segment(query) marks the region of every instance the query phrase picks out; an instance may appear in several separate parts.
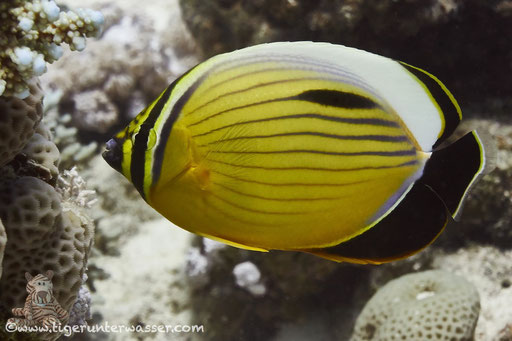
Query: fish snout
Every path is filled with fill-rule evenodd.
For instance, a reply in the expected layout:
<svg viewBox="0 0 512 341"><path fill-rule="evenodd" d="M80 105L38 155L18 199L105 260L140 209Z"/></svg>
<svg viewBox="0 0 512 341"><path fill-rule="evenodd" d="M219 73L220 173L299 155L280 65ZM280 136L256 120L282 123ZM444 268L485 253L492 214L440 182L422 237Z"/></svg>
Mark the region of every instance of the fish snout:
<svg viewBox="0 0 512 341"><path fill-rule="evenodd" d="M106 142L106 150L102 154L102 156L107 163L113 168L119 172L122 172L122 143L117 138L113 138Z"/></svg>

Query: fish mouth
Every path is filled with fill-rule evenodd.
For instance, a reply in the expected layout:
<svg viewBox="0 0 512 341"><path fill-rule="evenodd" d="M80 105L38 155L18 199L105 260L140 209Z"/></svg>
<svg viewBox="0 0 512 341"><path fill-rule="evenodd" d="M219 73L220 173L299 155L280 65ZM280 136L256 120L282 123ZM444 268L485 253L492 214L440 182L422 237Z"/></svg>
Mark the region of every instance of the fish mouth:
<svg viewBox="0 0 512 341"><path fill-rule="evenodd" d="M102 155L105 161L113 168L122 174L122 160L123 154L121 148L122 143L117 138L113 138L106 142L106 148Z"/></svg>

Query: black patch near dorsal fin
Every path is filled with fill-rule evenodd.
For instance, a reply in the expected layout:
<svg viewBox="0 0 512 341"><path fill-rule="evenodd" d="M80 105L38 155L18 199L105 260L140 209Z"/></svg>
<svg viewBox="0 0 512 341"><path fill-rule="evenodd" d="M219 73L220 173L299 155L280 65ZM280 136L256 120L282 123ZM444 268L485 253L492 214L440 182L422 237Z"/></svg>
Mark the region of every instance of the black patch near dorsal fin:
<svg viewBox="0 0 512 341"><path fill-rule="evenodd" d="M355 263L368 263L379 264L405 258L420 251L434 241L444 228L448 219L446 208L438 196L428 187L421 183L415 183L399 204L374 226L357 236L336 246L315 249L301 250L325 258L336 261L343 261Z"/></svg>
<svg viewBox="0 0 512 341"><path fill-rule="evenodd" d="M375 102L367 97L353 93L327 89L320 89L318 90L308 90L301 93L294 97L296 99L307 101L323 105L343 108L352 109L372 109L380 106Z"/></svg>

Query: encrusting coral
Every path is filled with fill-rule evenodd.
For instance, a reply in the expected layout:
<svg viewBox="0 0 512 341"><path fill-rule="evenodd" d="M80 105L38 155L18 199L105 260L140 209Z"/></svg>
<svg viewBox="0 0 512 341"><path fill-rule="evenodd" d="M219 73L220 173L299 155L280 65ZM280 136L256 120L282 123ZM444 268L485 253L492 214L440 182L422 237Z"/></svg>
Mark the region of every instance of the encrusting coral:
<svg viewBox="0 0 512 341"><path fill-rule="evenodd" d="M2 193L0 197L0 216L5 225L6 233L9 239L3 261L4 271L0 285L0 298L2 303L8 306L19 305L24 299L24 270L32 273L47 270L52 270L56 273L53 279L54 287L54 293L65 309L69 310L75 301L80 287L92 241L93 233L93 222L85 216L76 205L68 202L61 202L61 196L53 187L41 180L34 177L21 177L2 186Z"/></svg>
<svg viewBox="0 0 512 341"><path fill-rule="evenodd" d="M53 179L57 177L59 173L58 167L60 162L60 154L58 148L52 140L51 134L47 129L42 122L41 122L36 130L23 149L22 153L45 173L48 179Z"/></svg>
<svg viewBox="0 0 512 341"><path fill-rule="evenodd" d="M37 80L33 79L27 83L30 90L29 95L24 99L13 97L0 96L0 168L10 161L21 151L33 134L41 119L43 114L41 101L44 96Z"/></svg>
<svg viewBox="0 0 512 341"><path fill-rule="evenodd" d="M440 340L467 341L472 340L480 310L480 302L479 295L475 287L463 278L444 271L433 270L405 275L388 283L383 287L370 299L357 319L354 332L351 341L390 340Z"/></svg>
<svg viewBox="0 0 512 341"><path fill-rule="evenodd" d="M63 55L61 43L67 43L71 49L80 51L85 48L85 37L97 35L103 22L103 16L98 12L87 9L81 9L65 12L61 11L53 0L35 0L31 1L17 0L10 0L0 2L0 95L9 96L15 95L20 98L28 97L28 82L32 77L42 75L46 70L46 62L52 63Z"/></svg>

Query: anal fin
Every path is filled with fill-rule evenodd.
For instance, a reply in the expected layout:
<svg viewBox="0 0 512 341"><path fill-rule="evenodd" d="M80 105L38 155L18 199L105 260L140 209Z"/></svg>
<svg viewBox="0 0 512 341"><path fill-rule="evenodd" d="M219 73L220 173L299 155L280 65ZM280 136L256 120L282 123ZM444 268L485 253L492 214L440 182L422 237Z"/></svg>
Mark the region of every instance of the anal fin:
<svg viewBox="0 0 512 341"><path fill-rule="evenodd" d="M445 206L436 193L422 183L415 183L399 204L378 223L363 233L338 245L322 248L309 249L300 251L311 253L321 257L340 262L363 263L379 264L405 258L420 251L434 241L443 230L448 220L448 214Z"/></svg>

